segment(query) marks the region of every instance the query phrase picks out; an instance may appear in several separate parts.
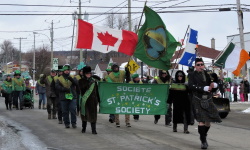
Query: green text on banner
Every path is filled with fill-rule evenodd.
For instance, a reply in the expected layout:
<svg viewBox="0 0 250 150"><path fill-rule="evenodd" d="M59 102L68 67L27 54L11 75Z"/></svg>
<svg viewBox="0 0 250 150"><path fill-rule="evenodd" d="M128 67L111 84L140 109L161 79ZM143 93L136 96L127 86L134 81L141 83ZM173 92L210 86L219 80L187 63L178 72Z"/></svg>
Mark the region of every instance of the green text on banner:
<svg viewBox="0 0 250 150"><path fill-rule="evenodd" d="M115 83L99 82L99 93L101 101L100 104L100 113L107 114L127 114L150 115L165 115L167 111L167 101L169 90L169 85L167 84L137 84L119 83Z"/></svg>

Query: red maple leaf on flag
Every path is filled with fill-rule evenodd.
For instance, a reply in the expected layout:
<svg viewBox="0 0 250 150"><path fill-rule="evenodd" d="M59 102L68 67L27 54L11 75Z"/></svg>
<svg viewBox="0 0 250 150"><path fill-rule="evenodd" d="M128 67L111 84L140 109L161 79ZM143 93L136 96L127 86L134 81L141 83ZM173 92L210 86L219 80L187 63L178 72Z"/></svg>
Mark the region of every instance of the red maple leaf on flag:
<svg viewBox="0 0 250 150"><path fill-rule="evenodd" d="M101 33L96 33L99 35L97 36L102 43L102 45L107 45L107 52L109 47L110 46L114 46L115 44L118 40L118 38L114 37L110 34L108 32L107 30L105 34L104 35L101 31Z"/></svg>

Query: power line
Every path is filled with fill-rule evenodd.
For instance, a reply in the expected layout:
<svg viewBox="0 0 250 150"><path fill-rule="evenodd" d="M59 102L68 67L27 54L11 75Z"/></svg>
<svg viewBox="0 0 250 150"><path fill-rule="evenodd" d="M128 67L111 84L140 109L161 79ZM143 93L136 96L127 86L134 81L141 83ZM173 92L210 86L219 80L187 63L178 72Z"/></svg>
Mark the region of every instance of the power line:
<svg viewBox="0 0 250 150"><path fill-rule="evenodd" d="M1 7L1 5L6 6L20 6L35 7L70 7L77 8L80 6L74 6L68 5L70 6L62 5L36 5L20 4L0 4ZM204 5L188 6L182 6L174 7L172 8L188 7L205 7L220 6L231 5L236 6L236 4L221 4L217 5ZM113 7L109 6L82 6L80 7L92 8L115 8ZM133 6L130 8L144 8L142 7L133 7ZM166 2L170 2L168 1L158 1L164 3ZM250 5L242 4L240 5L246 6L250 6ZM117 6L117 7L114 7L116 8L124 8L122 7ZM159 8L168 8L166 7L156 7ZM127 2L125 1L121 3Z"/></svg>
<svg viewBox="0 0 250 150"><path fill-rule="evenodd" d="M183 10L167 11L157 11L157 13L179 13L194 12L218 12L219 8L211 8L209 9L203 9L187 10ZM72 13L68 14L0 14L0 15L15 16L44 16L49 15L47 16L52 15L72 15ZM110 13L105 13L107 15L112 14L127 14L127 12L108 12ZM95 12L97 13L92 12L94 13L88 13L88 15L103 15L104 13L100 12ZM141 14L141 12L130 12L133 14ZM236 8L234 7L232 7L231 10ZM83 15L85 14L81 14L79 15Z"/></svg>

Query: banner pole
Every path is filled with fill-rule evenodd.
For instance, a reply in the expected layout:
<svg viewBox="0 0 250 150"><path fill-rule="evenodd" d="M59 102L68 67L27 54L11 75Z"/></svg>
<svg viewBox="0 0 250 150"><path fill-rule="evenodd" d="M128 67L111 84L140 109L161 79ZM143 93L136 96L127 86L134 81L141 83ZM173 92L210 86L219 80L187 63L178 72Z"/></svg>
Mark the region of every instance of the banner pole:
<svg viewBox="0 0 250 150"><path fill-rule="evenodd" d="M173 68L171 73L170 76L172 77L173 72L176 67L179 63L179 61L177 64L177 60L180 54L180 50L182 49L182 45L181 45L178 52L175 62L175 64L174 68ZM190 29L190 25L188 25L188 26L185 33L184 37L184 41L183 39L184 42L186 37L189 27ZM172 83L170 80L170 85ZM183 52L184 52L184 51L183 50Z"/></svg>

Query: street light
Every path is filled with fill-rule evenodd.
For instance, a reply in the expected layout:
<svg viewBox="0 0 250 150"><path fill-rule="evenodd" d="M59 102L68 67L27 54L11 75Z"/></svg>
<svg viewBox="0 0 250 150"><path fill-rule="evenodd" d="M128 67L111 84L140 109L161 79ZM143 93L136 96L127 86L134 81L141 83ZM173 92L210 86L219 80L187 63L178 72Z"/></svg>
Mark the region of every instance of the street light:
<svg viewBox="0 0 250 150"><path fill-rule="evenodd" d="M51 45L51 66L53 69L53 48L52 41L47 35L42 33L37 33L37 32L34 34L38 34L43 35L47 37Z"/></svg>
<svg viewBox="0 0 250 150"><path fill-rule="evenodd" d="M35 34L39 34L37 32L33 32L34 36L34 45L33 58L33 65L32 69L33 77L33 86L35 87L35 72L36 74L35 63ZM33 94L35 98L35 88L34 89Z"/></svg>

